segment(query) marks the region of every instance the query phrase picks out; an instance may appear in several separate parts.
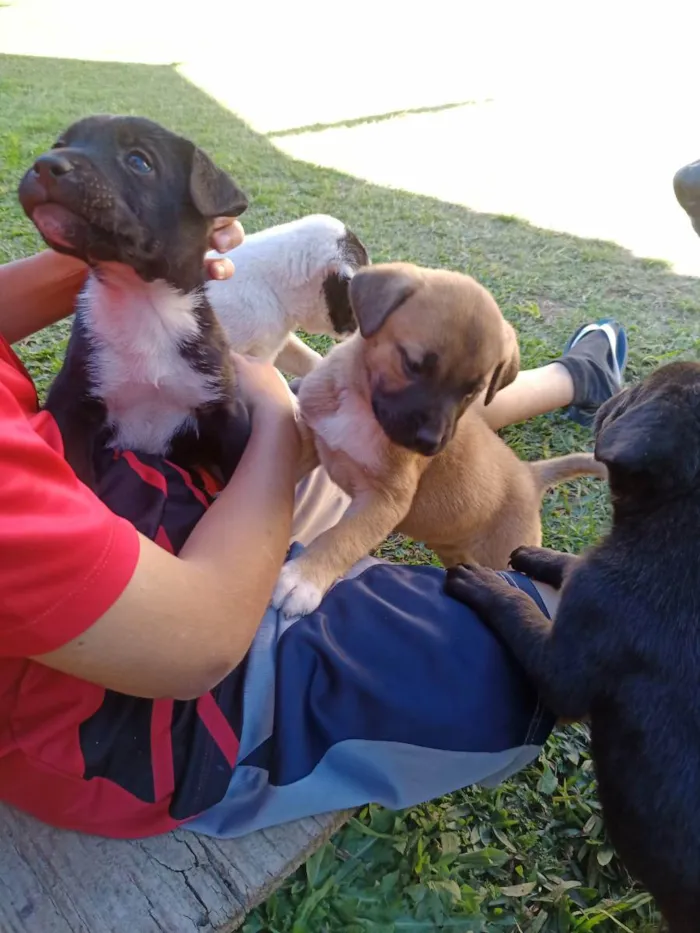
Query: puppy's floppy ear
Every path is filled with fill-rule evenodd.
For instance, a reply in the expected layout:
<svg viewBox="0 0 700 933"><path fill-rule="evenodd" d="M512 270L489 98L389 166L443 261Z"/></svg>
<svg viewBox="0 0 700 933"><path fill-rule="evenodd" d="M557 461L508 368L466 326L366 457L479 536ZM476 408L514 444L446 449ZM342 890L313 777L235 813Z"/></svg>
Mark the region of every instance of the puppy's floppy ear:
<svg viewBox="0 0 700 933"><path fill-rule="evenodd" d="M403 304L417 290L417 280L404 270L391 265L369 267L362 269L355 274L350 282L349 292L350 304L357 320L362 337L368 338L377 333L389 316Z"/></svg>
<svg viewBox="0 0 700 933"><path fill-rule="evenodd" d="M600 426L595 447L595 457L613 470L617 469L629 474L644 475L653 480L667 480L669 485L693 481L700 470L700 446L697 423L681 405L661 397L634 405Z"/></svg>
<svg viewBox="0 0 700 933"><path fill-rule="evenodd" d="M201 149L194 147L189 185L190 195L195 206L201 215L206 218L225 217L237 217L245 211L248 205L247 197L237 186L228 174L219 169Z"/></svg>
<svg viewBox="0 0 700 933"><path fill-rule="evenodd" d="M504 321L504 356L494 370L484 400L484 405L489 405L497 392L514 381L519 373L520 365L520 357L518 341L514 331L510 324Z"/></svg>

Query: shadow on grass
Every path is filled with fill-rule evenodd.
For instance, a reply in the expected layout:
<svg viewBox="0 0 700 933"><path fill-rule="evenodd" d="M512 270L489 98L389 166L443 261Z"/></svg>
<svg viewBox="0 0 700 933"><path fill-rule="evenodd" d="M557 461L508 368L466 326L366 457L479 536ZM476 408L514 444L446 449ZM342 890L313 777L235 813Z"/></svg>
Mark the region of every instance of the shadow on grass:
<svg viewBox="0 0 700 933"><path fill-rule="evenodd" d="M249 232L311 211L338 214L366 243L374 261L401 260L468 271L490 288L520 335L524 367L540 365L556 356L573 329L584 321L613 316L629 329L631 349L629 371L632 380L677 355L697 356L700 349L700 281L675 275L662 263L637 259L615 244L574 238L535 228L514 218L490 216L409 192L378 187L339 173L294 161L168 67L0 56L0 261L32 253L43 245L16 203L17 181L35 156L71 121L93 112L118 112L146 115L195 140L240 182L253 204L244 219ZM402 815L364 814L364 828L350 827L340 838L345 856L331 845L314 865L314 876L301 874L249 921L248 929L289 929L313 896L315 922L299 929L369 930L369 902L382 904L384 931L400 916L415 918L419 928L439 930L448 917L453 930L468 913L470 928L569 929L605 897L611 910L629 893L629 881L616 861L599 858L601 842L583 732L568 732L549 743L546 761L495 792L474 790ZM547 543L575 551L594 540L607 520L607 505L602 485L582 480L561 488L546 499L544 513ZM523 457L535 458L586 446L591 436L556 413L506 431L507 439ZM388 837L353 874L352 910L368 922L355 926L348 916L349 886L328 884L324 899L315 896L371 823ZM40 384L44 386L58 366L65 326L26 342L21 353ZM540 879L550 875L575 881L580 893L562 893L555 910L543 895ZM507 859L481 862L469 857L476 843L509 852ZM528 895L499 895L499 888L520 884L524 879L536 881ZM403 559L424 559L419 551L402 543L392 551ZM557 778L569 780L567 795L554 802ZM445 858L447 828L454 859ZM614 928L604 920L600 930Z"/></svg>

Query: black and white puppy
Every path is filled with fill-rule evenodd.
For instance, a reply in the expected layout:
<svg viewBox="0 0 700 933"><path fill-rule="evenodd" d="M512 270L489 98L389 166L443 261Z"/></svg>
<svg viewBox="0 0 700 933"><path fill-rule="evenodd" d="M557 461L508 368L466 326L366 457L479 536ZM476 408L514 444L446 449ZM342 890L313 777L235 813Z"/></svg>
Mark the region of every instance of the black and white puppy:
<svg viewBox="0 0 700 933"><path fill-rule="evenodd" d="M349 283L356 271L370 262L367 251L356 235L339 220L329 215L309 215L291 222L278 225L248 236L245 242L228 253L236 268L236 275L226 281L211 281L207 287L208 297L234 349L241 353L268 360L292 376L304 376L320 362L321 356L301 341L293 332L300 328L310 334L324 334L341 339L356 331L357 323L349 302Z"/></svg>
<svg viewBox="0 0 700 933"><path fill-rule="evenodd" d="M247 414L235 395L235 378L227 340L207 299L203 263L212 219L218 216L238 217L247 207L246 196L196 145L148 120L129 116L90 116L68 127L51 149L38 158L19 184L20 204L51 248L83 259L92 268L77 307L65 362L49 393L46 405L57 421L63 435L66 456L82 480L93 487L92 460L95 444L152 454L167 455L188 466L188 458L218 466L227 475L235 465L250 432Z"/></svg>
<svg viewBox="0 0 700 933"><path fill-rule="evenodd" d="M700 923L700 582L697 551L700 522L700 363L676 361L661 368L640 384L618 394L603 405L597 414L595 457L607 465L614 513L612 532L583 558L539 548L518 548L510 559L514 569L562 590L555 621L548 620L526 594L510 586L493 571L474 566L453 568L448 574L447 591L470 606L503 639L538 688L550 709L563 720L590 718L592 748L604 818L611 840L626 864L656 898L672 933L696 933Z"/></svg>

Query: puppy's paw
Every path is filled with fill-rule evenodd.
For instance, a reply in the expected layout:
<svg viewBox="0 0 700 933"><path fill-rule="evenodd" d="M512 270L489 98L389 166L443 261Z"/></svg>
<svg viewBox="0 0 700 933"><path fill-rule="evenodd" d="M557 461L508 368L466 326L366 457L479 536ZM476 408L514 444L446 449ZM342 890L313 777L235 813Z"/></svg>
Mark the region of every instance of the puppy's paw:
<svg viewBox="0 0 700 933"><path fill-rule="evenodd" d="M450 596L464 603L478 613L486 613L493 606L494 600L502 594L508 595L513 588L506 581L493 570L479 565L463 564L455 567L448 569L445 584L445 592Z"/></svg>
<svg viewBox="0 0 700 933"><path fill-rule="evenodd" d="M510 557L510 565L513 570L524 574L537 581L548 584L557 589L561 587L566 572L574 565L578 558L572 555L546 548L523 546L514 550Z"/></svg>
<svg viewBox="0 0 700 933"><path fill-rule="evenodd" d="M553 552L549 549L541 547L531 546L520 546L511 553L509 560L509 565L513 570L533 576L538 567L548 563L548 556Z"/></svg>
<svg viewBox="0 0 700 933"><path fill-rule="evenodd" d="M272 597L272 606L281 611L286 618L308 615L316 609L321 603L325 590L306 575L302 560L292 560L283 566Z"/></svg>

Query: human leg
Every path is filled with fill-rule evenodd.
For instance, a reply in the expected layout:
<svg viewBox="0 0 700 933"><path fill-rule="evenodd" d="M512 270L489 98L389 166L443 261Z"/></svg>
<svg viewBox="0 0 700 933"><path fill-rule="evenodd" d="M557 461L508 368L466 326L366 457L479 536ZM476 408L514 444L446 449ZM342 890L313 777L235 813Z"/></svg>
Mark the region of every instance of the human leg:
<svg viewBox="0 0 700 933"><path fill-rule="evenodd" d="M495 432L511 424L516 424L545 413L570 405L574 396L574 388L573 379L567 370L556 361L538 368L520 371L514 382L497 392L489 406L482 406L484 419Z"/></svg>
<svg viewBox="0 0 700 933"><path fill-rule="evenodd" d="M292 530L292 541L298 542L306 547L312 540L337 523L345 512L351 500L338 486L333 483L323 467L317 467L297 485Z"/></svg>
<svg viewBox="0 0 700 933"><path fill-rule="evenodd" d="M489 406L482 406L483 417L494 431L559 408L570 406L570 416L579 423L589 424L597 408L620 388L627 357L627 342L624 330L614 322L603 321L580 328L573 336L561 357L550 364L531 370L521 371L514 382L497 393Z"/></svg>

